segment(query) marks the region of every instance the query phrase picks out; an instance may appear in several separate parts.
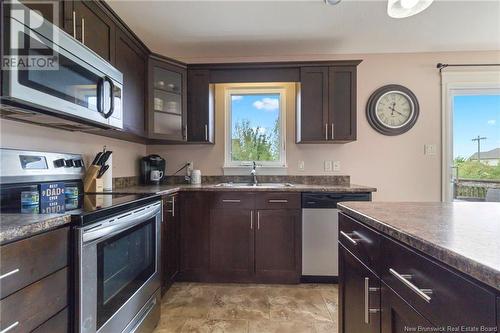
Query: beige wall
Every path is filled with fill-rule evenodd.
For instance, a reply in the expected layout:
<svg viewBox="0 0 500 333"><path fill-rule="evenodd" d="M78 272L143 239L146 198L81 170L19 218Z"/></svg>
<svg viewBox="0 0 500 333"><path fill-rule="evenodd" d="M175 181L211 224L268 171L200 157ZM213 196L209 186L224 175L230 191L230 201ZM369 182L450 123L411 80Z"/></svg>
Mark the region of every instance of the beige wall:
<svg viewBox="0 0 500 333"><path fill-rule="evenodd" d="M327 174L323 170L323 160L341 161L341 170L338 174L349 174L353 183L378 187L378 193L374 195L374 200L423 201L439 201L441 196L441 156L440 73L435 67L438 62L449 63L500 63L500 51L486 52L394 54L352 55L328 57L324 56L298 58L260 59L192 59L193 62L220 61L256 61L330 59L363 59L358 68L358 140L354 143L334 145L294 145L295 129L295 115L287 115L287 149L288 173L293 175L302 174L322 175ZM379 87L391 83L406 85L415 93L420 103L420 117L412 130L400 136L390 137L379 134L370 127L365 116L365 105L371 93ZM216 122L216 144L212 146L200 145L148 146L148 153L157 153L167 158L168 172L173 172L186 161L193 161L195 168L200 169L204 175L221 175L224 156L223 113L217 107ZM433 156L424 155L424 144L436 144L438 154ZM305 171L299 171L297 163L301 160L305 160Z"/></svg>
<svg viewBox="0 0 500 333"><path fill-rule="evenodd" d="M90 134L52 129L45 127L6 120L0 120L0 146L3 148L18 148L32 150L63 152L79 153L83 154L87 165L90 163L97 152L102 150L104 144L108 149L113 151L113 177L117 177L134 176L139 174L138 165L138 159L146 154L146 146L144 145L117 140Z"/></svg>

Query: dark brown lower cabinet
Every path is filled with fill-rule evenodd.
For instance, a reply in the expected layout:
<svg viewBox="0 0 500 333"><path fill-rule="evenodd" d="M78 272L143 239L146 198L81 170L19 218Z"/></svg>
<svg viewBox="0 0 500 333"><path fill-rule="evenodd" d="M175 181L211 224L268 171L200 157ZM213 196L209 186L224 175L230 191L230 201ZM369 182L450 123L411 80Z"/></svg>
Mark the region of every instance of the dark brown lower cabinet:
<svg viewBox="0 0 500 333"><path fill-rule="evenodd" d="M64 309L55 315L46 322L35 329L32 333L63 333L69 331L69 312L68 308Z"/></svg>
<svg viewBox="0 0 500 333"><path fill-rule="evenodd" d="M300 282L301 268L301 211L294 209L277 209L273 210L257 210L257 227L255 233L255 271L257 281L283 283L296 283Z"/></svg>
<svg viewBox="0 0 500 333"><path fill-rule="evenodd" d="M382 320L381 333L395 333L418 332L437 332L430 330L435 327L411 306L406 302L388 286L382 283L381 295L382 303Z"/></svg>
<svg viewBox="0 0 500 333"><path fill-rule="evenodd" d="M341 333L380 333L380 279L351 253L341 245L339 246L339 325Z"/></svg>
<svg viewBox="0 0 500 333"><path fill-rule="evenodd" d="M190 281L202 281L209 269L209 250L210 248L209 237L211 198L211 192L185 192L180 194L180 214L181 218L180 229L180 279Z"/></svg>
<svg viewBox="0 0 500 333"><path fill-rule="evenodd" d="M218 281L243 281L251 279L254 269L254 243L253 214L253 210L245 210L228 208L211 210L210 227L210 274L217 278Z"/></svg>
<svg viewBox="0 0 500 333"><path fill-rule="evenodd" d="M161 269L162 283L162 295L166 292L175 281L180 269L180 221L179 196L178 194L163 196L163 220L161 233L162 237L161 252L162 260L161 258L162 265Z"/></svg>

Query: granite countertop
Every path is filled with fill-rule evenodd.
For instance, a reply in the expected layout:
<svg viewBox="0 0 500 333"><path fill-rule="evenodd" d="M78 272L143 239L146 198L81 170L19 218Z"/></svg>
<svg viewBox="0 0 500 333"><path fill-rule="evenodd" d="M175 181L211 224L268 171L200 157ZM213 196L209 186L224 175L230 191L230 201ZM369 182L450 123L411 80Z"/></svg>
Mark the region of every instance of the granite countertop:
<svg viewBox="0 0 500 333"><path fill-rule="evenodd" d="M375 229L416 249L500 291L500 203L478 203L466 202L444 203L407 203L385 202L347 202L339 204L340 210Z"/></svg>
<svg viewBox="0 0 500 333"><path fill-rule="evenodd" d="M200 185L190 185L186 184L176 185L140 186L131 186L113 190L113 193L120 194L162 194L160 195L172 194L181 191L282 191L301 192L314 191L323 192L327 191L336 192L375 192L375 188L358 185L311 185L297 184L292 187L282 187L278 188L261 186L257 187L217 187L215 183L208 183ZM0 245L41 233L72 222L70 214L2 214L0 217Z"/></svg>
<svg viewBox="0 0 500 333"><path fill-rule="evenodd" d="M71 222L71 216L67 214L1 214L0 219L0 245L2 245L17 240L32 236L62 226Z"/></svg>
<svg viewBox="0 0 500 333"><path fill-rule="evenodd" d="M113 190L114 193L127 194L134 194L153 193L162 195L175 193L181 191L268 191L291 192L331 192L354 193L376 192L376 188L353 184L341 185L294 184L290 187L276 187L266 186L250 187L252 186L244 187L216 186L216 184L210 184L192 185L188 184L172 185L140 185L117 189Z"/></svg>

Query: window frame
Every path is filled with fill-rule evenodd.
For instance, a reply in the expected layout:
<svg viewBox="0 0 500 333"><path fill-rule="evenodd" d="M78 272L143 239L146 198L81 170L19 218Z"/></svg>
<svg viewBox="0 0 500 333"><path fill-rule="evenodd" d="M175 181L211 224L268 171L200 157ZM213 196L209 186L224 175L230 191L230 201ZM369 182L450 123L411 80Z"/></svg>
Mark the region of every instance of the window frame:
<svg viewBox="0 0 500 333"><path fill-rule="evenodd" d="M225 132L225 151L224 168L232 168L251 167L253 161L233 161L231 156L232 152L232 95L241 95L274 94L279 94L279 113L280 133L279 137L280 145L280 159L277 161L255 161L258 166L261 167L277 169L282 168L287 168L286 157L286 87L272 86L261 86L257 87L251 86L243 86L239 87L226 87L224 93L224 101L225 105L224 109L225 115L225 124L224 128Z"/></svg>

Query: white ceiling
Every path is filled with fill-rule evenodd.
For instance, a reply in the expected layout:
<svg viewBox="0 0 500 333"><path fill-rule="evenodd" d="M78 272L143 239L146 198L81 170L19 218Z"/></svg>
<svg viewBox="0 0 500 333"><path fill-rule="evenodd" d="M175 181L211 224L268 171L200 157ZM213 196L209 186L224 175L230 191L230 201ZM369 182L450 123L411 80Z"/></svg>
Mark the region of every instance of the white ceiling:
<svg viewBox="0 0 500 333"><path fill-rule="evenodd" d="M450 51L483 50L500 50L500 0L436 1L424 12L406 19L391 19L386 12L387 0L366 1L346 0L335 6L326 6L322 0L243 1L239 0L211 1L130 1L106 0L109 4L140 38L155 52L182 60L198 58L223 57L290 56L333 54Z"/></svg>

